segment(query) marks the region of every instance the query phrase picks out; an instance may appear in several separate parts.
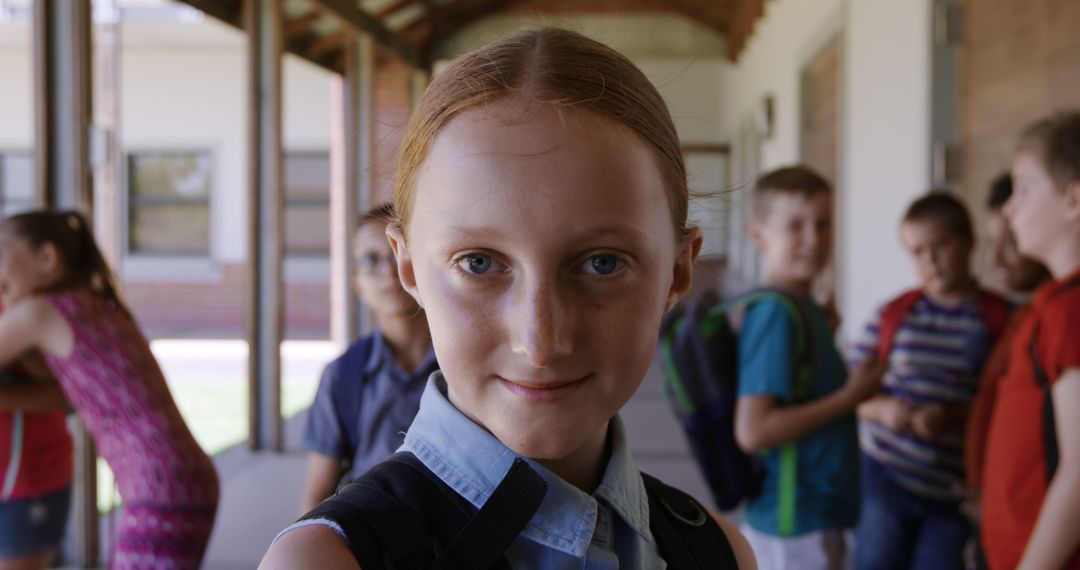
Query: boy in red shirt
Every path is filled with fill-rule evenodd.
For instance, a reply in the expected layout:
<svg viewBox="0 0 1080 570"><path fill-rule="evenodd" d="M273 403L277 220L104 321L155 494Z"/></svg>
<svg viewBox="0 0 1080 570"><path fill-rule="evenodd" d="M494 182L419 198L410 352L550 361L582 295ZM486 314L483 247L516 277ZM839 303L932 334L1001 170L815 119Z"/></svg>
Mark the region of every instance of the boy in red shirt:
<svg viewBox="0 0 1080 570"><path fill-rule="evenodd" d="M1003 211L1015 232L1020 252L1046 264L1055 280L1038 290L1012 341L1006 372L1000 383L991 422L983 482L983 542L990 568L1038 570L1063 567L1080 569L1080 473L1080 112L1069 112L1040 121L1025 132L1013 164L1014 191Z"/></svg>

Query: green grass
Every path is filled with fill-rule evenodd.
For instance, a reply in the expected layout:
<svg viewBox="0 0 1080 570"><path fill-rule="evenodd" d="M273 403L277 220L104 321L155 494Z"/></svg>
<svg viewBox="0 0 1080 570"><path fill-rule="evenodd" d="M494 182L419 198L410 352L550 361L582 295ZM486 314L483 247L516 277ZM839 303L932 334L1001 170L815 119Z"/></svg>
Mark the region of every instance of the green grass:
<svg viewBox="0 0 1080 570"><path fill-rule="evenodd" d="M184 418L196 439L208 454L213 455L248 439L248 415L247 378L223 377L205 377L185 379L170 382L170 389ZM317 386L317 378L285 377L282 383L281 409L284 417L289 418L306 409L313 402ZM119 503L118 495L114 491L114 479L111 471L103 459L98 459L98 508L103 514Z"/></svg>

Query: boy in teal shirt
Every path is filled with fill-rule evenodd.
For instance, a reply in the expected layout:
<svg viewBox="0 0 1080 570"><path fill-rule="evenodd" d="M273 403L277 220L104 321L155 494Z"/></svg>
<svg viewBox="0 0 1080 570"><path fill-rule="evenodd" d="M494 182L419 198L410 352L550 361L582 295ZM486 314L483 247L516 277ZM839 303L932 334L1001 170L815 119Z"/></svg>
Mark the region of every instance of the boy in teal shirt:
<svg viewBox="0 0 1080 570"><path fill-rule="evenodd" d="M825 310L811 298L812 282L827 266L832 250L831 189L827 182L808 168L796 166L773 171L760 178L753 192L750 232L763 257L764 286L787 294L760 301L747 308L740 331L739 364L739 398L736 415L736 439L745 452L763 454L766 472L762 493L748 503L744 530L763 568L832 569L850 567L849 531L855 524L859 510L859 453L854 408L880 389L883 367L871 360L856 370L848 382L845 364L835 346ZM796 352L799 335L809 335L809 372L798 381L803 360Z"/></svg>

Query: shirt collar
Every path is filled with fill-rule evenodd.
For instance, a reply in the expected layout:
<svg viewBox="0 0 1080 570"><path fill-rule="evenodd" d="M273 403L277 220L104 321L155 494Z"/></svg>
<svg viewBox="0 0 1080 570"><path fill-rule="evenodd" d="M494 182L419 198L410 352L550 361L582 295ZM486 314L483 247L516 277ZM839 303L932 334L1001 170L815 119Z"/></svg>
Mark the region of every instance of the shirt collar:
<svg viewBox="0 0 1080 570"><path fill-rule="evenodd" d="M436 368L434 348L430 347L424 360L415 371L402 371L398 363L394 358L388 344L379 329L375 328L372 334L373 342L365 367L365 372L370 375L375 373L382 367L388 364L394 372L399 373L393 376L405 378L417 372L426 373Z"/></svg>
<svg viewBox="0 0 1080 570"><path fill-rule="evenodd" d="M626 524L645 540L651 542L648 501L643 481L628 449L624 427L617 415L610 424L611 455L600 485L591 496L572 486L532 460L524 458L548 483L548 491L539 509L521 535L534 542L579 558L584 557L592 541L598 516L598 499L604 502ZM491 434L469 419L450 403L444 393L445 384L440 371L431 375L421 399L420 410L408 431L402 449L410 451L444 482L478 509L483 505L509 470L517 455Z"/></svg>
<svg viewBox="0 0 1080 570"><path fill-rule="evenodd" d="M1059 280L1054 280L1047 283L1038 289L1034 298L1034 302L1040 304L1044 302L1059 291L1066 287L1066 285L1080 278L1080 266L1077 269L1067 276Z"/></svg>

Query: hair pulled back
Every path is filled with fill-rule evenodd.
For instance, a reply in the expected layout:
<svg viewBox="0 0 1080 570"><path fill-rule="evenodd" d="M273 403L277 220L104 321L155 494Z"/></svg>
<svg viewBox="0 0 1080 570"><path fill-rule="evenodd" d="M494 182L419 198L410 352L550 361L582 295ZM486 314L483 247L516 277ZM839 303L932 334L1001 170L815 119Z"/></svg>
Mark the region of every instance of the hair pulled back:
<svg viewBox="0 0 1080 570"><path fill-rule="evenodd" d="M513 95L526 97L536 102L591 111L632 129L653 152L666 190L675 228L680 235L685 232L688 208L687 176L678 136L666 104L654 86L632 62L611 48L577 33L557 28L544 28L516 33L487 45L456 60L435 76L411 117L403 139L396 177L394 206L397 224L405 231L411 217L418 173L436 136L449 121L463 111Z"/></svg>
<svg viewBox="0 0 1080 570"><path fill-rule="evenodd" d="M48 291L61 291L85 288L116 304L123 312L128 313L120 297L116 280L94 238L87 220L81 213L74 211L56 212L41 210L18 214L6 219L3 225L13 230L16 235L25 240L36 250L48 242L56 248L62 268L62 275L57 282L49 286Z"/></svg>

